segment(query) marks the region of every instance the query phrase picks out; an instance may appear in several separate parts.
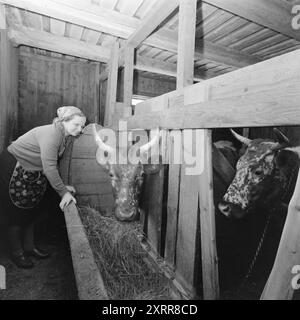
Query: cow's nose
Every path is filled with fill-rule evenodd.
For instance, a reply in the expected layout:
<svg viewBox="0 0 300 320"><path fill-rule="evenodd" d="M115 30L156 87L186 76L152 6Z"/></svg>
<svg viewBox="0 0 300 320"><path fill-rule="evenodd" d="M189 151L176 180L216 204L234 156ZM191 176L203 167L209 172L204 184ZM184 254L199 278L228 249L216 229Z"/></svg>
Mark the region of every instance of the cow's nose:
<svg viewBox="0 0 300 320"><path fill-rule="evenodd" d="M231 207L229 203L223 201L219 203L218 206L218 207L222 214L223 214L228 217L232 216L231 215Z"/></svg>
<svg viewBox="0 0 300 320"><path fill-rule="evenodd" d="M118 220L123 221L131 221L135 220L139 218L139 209L137 208L132 208L129 210L124 210L124 208L117 207L115 210L115 215Z"/></svg>

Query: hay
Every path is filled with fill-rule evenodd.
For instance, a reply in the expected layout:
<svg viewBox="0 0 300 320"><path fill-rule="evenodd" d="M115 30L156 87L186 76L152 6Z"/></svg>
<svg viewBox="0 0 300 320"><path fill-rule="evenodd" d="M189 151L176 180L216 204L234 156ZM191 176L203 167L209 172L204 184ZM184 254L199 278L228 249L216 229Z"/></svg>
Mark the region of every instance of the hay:
<svg viewBox="0 0 300 320"><path fill-rule="evenodd" d="M84 226L98 267L100 271L110 299L151 300L171 299L169 281L160 271L152 269L147 261L148 255L141 246L140 239L142 231L138 222L125 223L119 222L115 218L106 216L91 208L83 207L80 210L80 215Z"/></svg>

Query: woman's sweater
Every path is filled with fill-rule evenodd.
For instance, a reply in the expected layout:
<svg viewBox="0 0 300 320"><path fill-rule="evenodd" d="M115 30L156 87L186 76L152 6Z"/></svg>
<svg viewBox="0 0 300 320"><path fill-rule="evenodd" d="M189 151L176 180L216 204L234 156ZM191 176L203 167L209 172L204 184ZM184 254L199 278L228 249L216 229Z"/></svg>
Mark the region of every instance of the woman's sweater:
<svg viewBox="0 0 300 320"><path fill-rule="evenodd" d="M10 153L14 155L17 160L25 170L42 170L46 176L51 185L61 197L68 191L60 176L58 170L58 159L63 153L65 149L66 138L62 124L58 123L54 123L50 125L46 125L34 128L21 136L10 145L7 149Z"/></svg>

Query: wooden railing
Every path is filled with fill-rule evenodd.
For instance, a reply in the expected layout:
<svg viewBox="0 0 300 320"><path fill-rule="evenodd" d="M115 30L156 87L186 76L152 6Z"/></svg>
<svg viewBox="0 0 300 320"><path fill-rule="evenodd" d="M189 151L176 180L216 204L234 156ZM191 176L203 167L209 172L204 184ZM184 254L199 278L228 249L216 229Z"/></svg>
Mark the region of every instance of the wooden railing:
<svg viewBox="0 0 300 320"><path fill-rule="evenodd" d="M148 129L159 127L166 130L177 130L177 134L181 134L181 130L186 129L200 130L205 129L233 127L251 127L300 125L300 49L277 57L194 85L142 102L136 106L134 116L123 118L129 129L141 128ZM200 217L202 260L202 271L204 298L209 299L217 299L219 294L216 244L212 185L211 138L210 129L205 134L204 142L201 147L205 157L205 171L199 177L182 175L182 167L178 167L169 174L167 220L169 224L166 229L165 258L174 269L175 275L184 286L194 294L197 269L197 251L198 245L196 235L196 226ZM157 224L155 232L160 232ZM293 208L297 207L293 201ZM117 130L117 121L114 126Z"/></svg>

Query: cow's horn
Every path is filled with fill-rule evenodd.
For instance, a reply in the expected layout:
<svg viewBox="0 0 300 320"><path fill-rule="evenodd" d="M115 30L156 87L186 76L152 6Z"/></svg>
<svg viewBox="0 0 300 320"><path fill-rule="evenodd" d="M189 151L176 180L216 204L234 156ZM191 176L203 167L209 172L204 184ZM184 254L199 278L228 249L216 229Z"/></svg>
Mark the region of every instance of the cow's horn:
<svg viewBox="0 0 300 320"><path fill-rule="evenodd" d="M234 130L230 129L232 133L235 137L235 138L241 142L246 145L249 145L250 144L252 140L245 137L235 132Z"/></svg>
<svg viewBox="0 0 300 320"><path fill-rule="evenodd" d="M109 153L113 153L115 152L114 148L104 143L101 138L98 132L97 133L96 124L94 124L93 127L93 131L96 142L98 144L99 148L103 150L108 152Z"/></svg>
<svg viewBox="0 0 300 320"><path fill-rule="evenodd" d="M158 127L157 129L156 127L155 132L155 134L153 138L147 143L140 147L140 153L142 153L146 152L159 141L160 132Z"/></svg>
<svg viewBox="0 0 300 320"><path fill-rule="evenodd" d="M289 140L279 129L275 128L273 128L273 130L276 136L278 141L280 144L280 145L284 146L288 146L290 145L290 141Z"/></svg>

